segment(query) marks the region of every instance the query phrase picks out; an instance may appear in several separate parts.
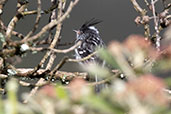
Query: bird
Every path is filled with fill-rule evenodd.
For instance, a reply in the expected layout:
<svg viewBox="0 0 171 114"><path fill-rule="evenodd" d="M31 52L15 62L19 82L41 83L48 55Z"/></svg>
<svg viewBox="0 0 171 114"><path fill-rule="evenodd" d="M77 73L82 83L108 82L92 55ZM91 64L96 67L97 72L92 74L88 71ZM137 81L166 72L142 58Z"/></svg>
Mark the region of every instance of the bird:
<svg viewBox="0 0 171 114"><path fill-rule="evenodd" d="M74 31L76 34L76 39L75 43L79 42L80 40L81 42L80 47L79 45L76 49L75 47L75 58L77 59L81 59L88 56L89 55L95 52L97 48L98 47L102 48L106 46L105 45L102 39L101 39L98 29L94 26L102 22L101 20L96 19L92 18L94 19L90 19L90 20L85 22L78 30L74 30ZM88 59L84 61L78 62L82 65L88 64L93 62L98 64L104 66L105 62L98 57L99 56L95 54L95 55L92 56ZM96 86L95 87L95 91L97 92L101 90L101 89L100 85ZM96 74L95 78L95 82L97 82L101 80Z"/></svg>

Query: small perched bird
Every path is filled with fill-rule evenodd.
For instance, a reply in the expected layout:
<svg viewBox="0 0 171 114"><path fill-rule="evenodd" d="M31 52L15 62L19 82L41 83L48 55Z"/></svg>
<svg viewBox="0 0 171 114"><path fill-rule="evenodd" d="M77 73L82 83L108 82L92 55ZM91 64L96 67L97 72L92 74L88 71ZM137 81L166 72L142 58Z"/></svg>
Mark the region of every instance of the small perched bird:
<svg viewBox="0 0 171 114"><path fill-rule="evenodd" d="M103 47L104 45L104 43L100 37L99 32L94 26L95 25L101 22L102 21L96 20L94 18L84 23L79 30L74 30L75 33L76 31L76 38L77 38L75 42L76 44L78 41L82 41L81 45L75 49L75 55L76 59L80 59L85 57L91 54L96 51L96 48L99 47ZM80 63L83 64L91 62L95 62L99 63L99 61L100 63L99 58L95 55L93 56L89 59L82 62Z"/></svg>
<svg viewBox="0 0 171 114"><path fill-rule="evenodd" d="M93 18L93 19L90 20L84 23L79 30L74 30L75 33L76 31L76 44L79 40L80 41L82 42L80 46L78 46L75 50L75 55L76 59L80 59L85 57L91 54L96 51L96 48L99 47L104 47L104 43L100 37L99 32L94 26L95 25L101 22L102 21ZM104 65L104 61L102 61L97 55L93 55L95 56L92 56L88 59L79 63L82 65L93 62L97 63L101 65ZM100 87L96 86L95 89L95 91L99 91ZM95 78L96 82L100 80L96 75Z"/></svg>

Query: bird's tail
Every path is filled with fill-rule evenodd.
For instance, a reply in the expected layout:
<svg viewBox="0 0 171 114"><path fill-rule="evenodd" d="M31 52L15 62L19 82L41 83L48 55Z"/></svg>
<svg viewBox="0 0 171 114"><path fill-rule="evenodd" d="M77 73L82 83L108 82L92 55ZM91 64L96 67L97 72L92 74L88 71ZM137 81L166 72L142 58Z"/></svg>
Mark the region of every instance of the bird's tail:
<svg viewBox="0 0 171 114"><path fill-rule="evenodd" d="M96 83L95 88L95 92L98 93L103 89L105 89L107 87L105 83L102 82L103 79L99 77L96 75L95 76L95 81Z"/></svg>

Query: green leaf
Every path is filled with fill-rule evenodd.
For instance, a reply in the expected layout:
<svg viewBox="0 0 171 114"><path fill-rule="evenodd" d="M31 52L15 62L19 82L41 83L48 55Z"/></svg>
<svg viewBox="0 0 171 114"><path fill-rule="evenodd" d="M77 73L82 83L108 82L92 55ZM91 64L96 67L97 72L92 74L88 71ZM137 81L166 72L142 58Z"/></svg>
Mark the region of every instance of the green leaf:
<svg viewBox="0 0 171 114"><path fill-rule="evenodd" d="M99 48L98 51L98 55L99 55L101 59L105 60L107 64L111 65L113 68L120 69L120 68L113 56L110 54L108 50L103 48Z"/></svg>
<svg viewBox="0 0 171 114"><path fill-rule="evenodd" d="M159 106L161 107L156 107L154 113L152 114L171 114L171 112L170 107L164 106Z"/></svg>
<svg viewBox="0 0 171 114"><path fill-rule="evenodd" d="M18 105L17 98L17 94L16 96L18 87L16 80L13 79L9 81L7 85L8 100L9 104L6 108L8 109L6 110L8 114L18 114L17 105ZM11 110L8 110L9 109Z"/></svg>
<svg viewBox="0 0 171 114"><path fill-rule="evenodd" d="M155 64L152 70L153 73L166 72L170 71L171 67L171 59L169 58L170 59L166 59L158 60Z"/></svg>
<svg viewBox="0 0 171 114"><path fill-rule="evenodd" d="M169 75L166 79L165 77L164 80L167 86L171 87L171 77Z"/></svg>
<svg viewBox="0 0 171 114"><path fill-rule="evenodd" d="M2 99L0 99L0 114L4 114L5 113L4 111L4 107L3 104L4 106Z"/></svg>
<svg viewBox="0 0 171 114"><path fill-rule="evenodd" d="M3 44L5 41L5 37L0 31L0 40Z"/></svg>
<svg viewBox="0 0 171 114"><path fill-rule="evenodd" d="M61 99L67 99L68 97L67 91L61 86L59 85L57 85L56 88L57 97Z"/></svg>
<svg viewBox="0 0 171 114"><path fill-rule="evenodd" d="M96 75L100 77L107 77L112 75L107 68L99 66L100 65L94 64L88 64L86 65L85 65L84 69L90 73L92 75Z"/></svg>
<svg viewBox="0 0 171 114"><path fill-rule="evenodd" d="M88 95L90 96L85 96L82 101L84 101L82 102L88 104L86 105L92 108L94 108L101 111L105 113L109 113L114 114L112 113L120 114L124 114L124 109L123 111L120 107L120 110L117 106L117 108L109 103L101 97L96 95Z"/></svg>

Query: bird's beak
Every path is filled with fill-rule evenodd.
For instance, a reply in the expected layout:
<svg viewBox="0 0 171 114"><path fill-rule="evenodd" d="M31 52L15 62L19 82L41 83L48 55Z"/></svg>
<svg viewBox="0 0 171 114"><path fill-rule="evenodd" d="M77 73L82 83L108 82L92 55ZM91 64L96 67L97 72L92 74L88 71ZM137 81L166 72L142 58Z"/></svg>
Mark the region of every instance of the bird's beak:
<svg viewBox="0 0 171 114"><path fill-rule="evenodd" d="M80 31L78 30L73 30L75 33L80 34Z"/></svg>
<svg viewBox="0 0 171 114"><path fill-rule="evenodd" d="M77 33L79 31L77 30L72 30Z"/></svg>

